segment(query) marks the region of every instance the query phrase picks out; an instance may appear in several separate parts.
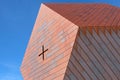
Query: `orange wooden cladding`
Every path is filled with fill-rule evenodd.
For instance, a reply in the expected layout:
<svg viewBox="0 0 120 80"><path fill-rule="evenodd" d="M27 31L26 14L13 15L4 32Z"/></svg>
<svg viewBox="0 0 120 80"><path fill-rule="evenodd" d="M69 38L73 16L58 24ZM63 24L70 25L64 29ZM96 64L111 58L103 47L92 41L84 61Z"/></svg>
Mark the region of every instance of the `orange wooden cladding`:
<svg viewBox="0 0 120 80"><path fill-rule="evenodd" d="M90 4L66 3L44 3L46 4L41 4L40 10L37 17L27 48L25 53L21 67L21 72L23 76L24 80L120 80L120 8L111 5L105 4ZM45 52L45 56L43 61L42 56L38 56L42 51L42 45L44 45L45 49L49 49Z"/></svg>

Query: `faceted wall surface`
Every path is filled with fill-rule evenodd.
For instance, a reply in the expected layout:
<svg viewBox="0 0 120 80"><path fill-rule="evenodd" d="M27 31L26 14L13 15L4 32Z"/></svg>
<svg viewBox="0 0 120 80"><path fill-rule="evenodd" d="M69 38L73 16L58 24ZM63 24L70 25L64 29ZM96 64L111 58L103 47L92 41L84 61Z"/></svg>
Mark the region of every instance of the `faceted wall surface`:
<svg viewBox="0 0 120 80"><path fill-rule="evenodd" d="M112 30L111 33L108 31L106 29L104 34L100 29L98 33L97 34L93 28L92 34L87 30L85 35L84 32L79 29L75 43L71 55L66 72L65 76L66 75L64 80L120 80L120 32L119 30L117 34L116 32Z"/></svg>
<svg viewBox="0 0 120 80"><path fill-rule="evenodd" d="M21 68L21 71L24 78L24 80L63 80L66 69L69 59L72 49L73 45L75 41L76 35L78 31L78 27L74 24L69 21L60 15L50 9L44 5L41 5L41 8L35 24L34 27L29 43L25 54ZM42 45L44 45L44 48L49 50L44 53L45 60L44 58L44 61L41 54L41 56L37 56L42 52Z"/></svg>
<svg viewBox="0 0 120 80"><path fill-rule="evenodd" d="M67 3L61 4L46 4L46 3L41 5L40 10L37 17L29 42L25 53L21 67L21 72L23 76L24 80L120 80L120 8L105 4L65 4ZM44 53L41 55L39 54ZM44 50L43 48L44 45Z"/></svg>

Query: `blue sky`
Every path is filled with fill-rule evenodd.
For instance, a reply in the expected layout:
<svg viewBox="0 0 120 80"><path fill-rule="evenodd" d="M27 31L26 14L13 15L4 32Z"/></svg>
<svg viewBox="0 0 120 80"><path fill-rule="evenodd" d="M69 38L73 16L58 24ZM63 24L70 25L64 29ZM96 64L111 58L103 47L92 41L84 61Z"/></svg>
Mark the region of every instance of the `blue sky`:
<svg viewBox="0 0 120 80"><path fill-rule="evenodd" d="M20 66L22 62L22 61L25 51L28 42L32 31L32 29L34 25L38 12L41 2L83 2L81 3L86 2L84 3L93 2L108 3L113 5L118 6L120 7L120 0L42 0L44 1L38 0L0 0L0 80L23 80L23 79L20 72Z"/></svg>

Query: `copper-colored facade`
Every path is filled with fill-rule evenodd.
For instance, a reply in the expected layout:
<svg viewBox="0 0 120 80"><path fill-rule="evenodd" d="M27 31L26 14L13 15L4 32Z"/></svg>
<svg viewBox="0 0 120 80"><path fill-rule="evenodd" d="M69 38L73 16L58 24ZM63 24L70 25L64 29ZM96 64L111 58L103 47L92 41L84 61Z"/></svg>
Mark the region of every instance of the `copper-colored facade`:
<svg viewBox="0 0 120 80"><path fill-rule="evenodd" d="M24 80L120 80L120 8L115 7L107 4L52 4L48 3L50 4L42 4L36 20L32 34L27 47L21 67L21 70Z"/></svg>

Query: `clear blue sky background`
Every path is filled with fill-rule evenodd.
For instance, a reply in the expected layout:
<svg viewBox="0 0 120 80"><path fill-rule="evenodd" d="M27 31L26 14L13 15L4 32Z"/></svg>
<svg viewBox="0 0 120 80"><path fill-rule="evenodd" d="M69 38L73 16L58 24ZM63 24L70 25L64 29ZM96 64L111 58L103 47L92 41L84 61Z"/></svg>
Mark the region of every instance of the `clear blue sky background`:
<svg viewBox="0 0 120 80"><path fill-rule="evenodd" d="M22 62L23 57L31 34L32 29L34 25L38 12L41 2L83 2L95 2L108 3L116 6L120 6L120 0L42 0L44 1L38 0L0 0L0 80L23 80L23 79L20 72L20 66Z"/></svg>

